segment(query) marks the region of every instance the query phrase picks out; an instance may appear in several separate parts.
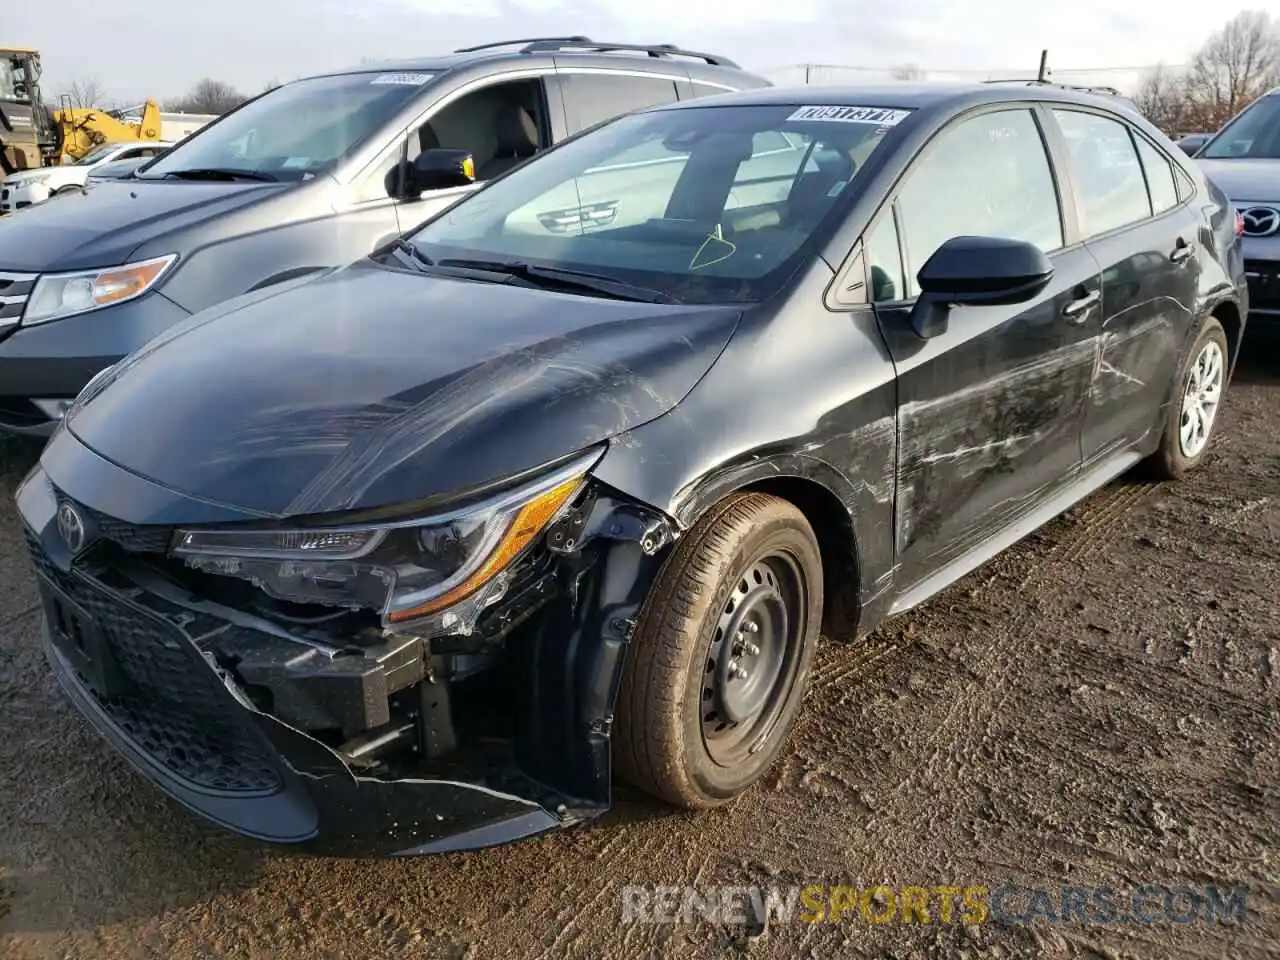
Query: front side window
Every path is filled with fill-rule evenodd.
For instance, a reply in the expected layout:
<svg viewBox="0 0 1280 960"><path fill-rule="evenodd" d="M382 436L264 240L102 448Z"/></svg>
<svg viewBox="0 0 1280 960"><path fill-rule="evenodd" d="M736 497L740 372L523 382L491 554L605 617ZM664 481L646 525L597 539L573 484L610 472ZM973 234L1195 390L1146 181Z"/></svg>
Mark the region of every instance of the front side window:
<svg viewBox="0 0 1280 960"><path fill-rule="evenodd" d="M0 99L17 100L17 89L19 82L22 78L22 72L16 69L9 58L0 57Z"/></svg>
<svg viewBox="0 0 1280 960"><path fill-rule="evenodd" d="M412 240L430 259L479 259L553 266L605 275L664 290L688 302L744 302L766 297L832 229L859 168L854 158L882 139L877 124L801 117L794 105L719 108L701 107L628 115L567 143L462 202L412 236Z"/></svg>
<svg viewBox="0 0 1280 960"><path fill-rule="evenodd" d="M678 98L675 82L671 79L602 74L563 74L560 81L570 133L585 129L604 120L646 107L676 102Z"/></svg>
<svg viewBox="0 0 1280 960"><path fill-rule="evenodd" d="M255 174L255 179L298 181L326 173L381 131L401 109L420 93L432 74L414 72L406 73L363 73L301 80L277 88L191 135L140 176L146 180L210 170Z"/></svg>
<svg viewBox="0 0 1280 960"><path fill-rule="evenodd" d="M1234 118L1199 154L1199 158L1214 159L1256 158L1261 159L1280 159L1280 94L1271 94L1257 100Z"/></svg>
<svg viewBox="0 0 1280 960"><path fill-rule="evenodd" d="M909 268L914 276L940 246L955 236L974 235L1026 241L1049 253L1063 246L1063 231L1056 188L1040 131L1030 110L1021 108L990 112L957 122L938 135L908 174L898 200ZM907 296L918 293L913 277L908 277Z"/></svg>
<svg viewBox="0 0 1280 960"><path fill-rule="evenodd" d="M1054 114L1068 142L1069 158L1078 198L1083 208L1085 235L1090 238L1145 219L1153 214L1142 167L1127 126L1119 121L1080 111L1055 109Z"/></svg>

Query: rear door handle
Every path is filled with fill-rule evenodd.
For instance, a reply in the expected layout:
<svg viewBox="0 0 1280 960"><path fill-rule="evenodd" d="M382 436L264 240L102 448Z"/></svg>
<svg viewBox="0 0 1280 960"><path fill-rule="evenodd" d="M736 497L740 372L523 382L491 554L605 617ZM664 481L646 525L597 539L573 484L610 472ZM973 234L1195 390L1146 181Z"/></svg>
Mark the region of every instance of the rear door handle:
<svg viewBox="0 0 1280 960"><path fill-rule="evenodd" d="M1193 252L1193 246L1180 237L1176 243L1174 249L1169 258L1172 262L1177 263L1183 262L1189 258Z"/></svg>
<svg viewBox="0 0 1280 960"><path fill-rule="evenodd" d="M1063 317L1074 323L1082 323L1091 309L1101 301L1101 290L1093 290L1083 297L1072 301L1064 305L1061 312Z"/></svg>

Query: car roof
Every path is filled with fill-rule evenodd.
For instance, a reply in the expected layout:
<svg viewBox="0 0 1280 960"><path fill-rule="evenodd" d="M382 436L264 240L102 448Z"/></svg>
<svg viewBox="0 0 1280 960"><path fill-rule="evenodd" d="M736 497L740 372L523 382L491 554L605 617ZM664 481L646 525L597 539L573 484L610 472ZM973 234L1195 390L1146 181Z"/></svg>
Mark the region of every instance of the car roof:
<svg viewBox="0 0 1280 960"><path fill-rule="evenodd" d="M763 87L716 96L712 102L696 99L662 106L656 109L676 109L760 105L868 106L892 109L921 109L949 106L957 109L989 103L1029 101L1050 101L1125 109L1125 98L1087 92L1051 84L894 82L880 85Z"/></svg>
<svg viewBox="0 0 1280 960"><path fill-rule="evenodd" d="M459 49L445 55L418 57L364 63L345 69L332 70L310 76L337 76L390 71L409 71L442 73L486 62L496 63L526 59L534 55L552 55L567 60L588 60L598 66L603 59L622 69L642 63L646 69L683 75L687 71L695 77L702 72L743 71L734 61L722 55L688 50L673 44L635 44L592 40L581 36L532 38L496 42Z"/></svg>

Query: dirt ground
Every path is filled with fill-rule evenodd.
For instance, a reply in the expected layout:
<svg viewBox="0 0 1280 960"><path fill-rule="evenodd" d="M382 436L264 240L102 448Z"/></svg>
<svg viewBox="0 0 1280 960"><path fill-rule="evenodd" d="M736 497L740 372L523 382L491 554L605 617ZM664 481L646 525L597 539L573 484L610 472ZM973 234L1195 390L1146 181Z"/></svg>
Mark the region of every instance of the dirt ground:
<svg viewBox="0 0 1280 960"><path fill-rule="evenodd" d="M1115 483L920 609L860 643L825 642L794 743L763 785L726 809L699 815L674 813L629 792L602 821L513 846L470 854L401 861L316 860L258 847L203 826L131 772L62 702L38 652L36 599L11 502L12 488L36 456L29 446L8 446L0 488L0 955L7 958L96 957L718 957L722 956L1214 958L1280 956L1280 371L1280 352L1262 347L1231 387L1210 463L1181 484ZM702 919L686 924L623 923L624 885L902 886L979 885L993 890L1004 883L1058 889L1062 884L1132 890L1148 883L1247 888L1245 921L1135 924L902 922L868 923L854 911L837 922L754 925Z"/></svg>

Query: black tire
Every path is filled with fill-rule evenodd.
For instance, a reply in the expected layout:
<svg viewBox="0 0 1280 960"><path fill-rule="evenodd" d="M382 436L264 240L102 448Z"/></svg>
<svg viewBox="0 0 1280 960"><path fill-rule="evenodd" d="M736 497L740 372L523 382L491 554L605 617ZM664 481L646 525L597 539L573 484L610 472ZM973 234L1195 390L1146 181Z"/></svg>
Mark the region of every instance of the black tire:
<svg viewBox="0 0 1280 960"><path fill-rule="evenodd" d="M765 773L787 740L803 696L819 634L823 604L823 575L820 551L811 526L795 505L769 495L734 494L712 508L678 543L648 597L630 646L618 699L613 750L615 771L635 786L675 805L697 810L720 805L742 793Z"/></svg>
<svg viewBox="0 0 1280 960"><path fill-rule="evenodd" d="M1226 391L1229 356L1228 342L1223 327L1216 318L1208 317L1203 322L1199 332L1179 371L1174 393L1165 416L1158 449L1143 465L1148 476L1155 480L1177 480L1203 462L1211 446L1212 436ZM1184 424L1184 402L1190 382L1205 351L1211 344L1216 345L1221 362L1221 390L1206 431L1203 446L1189 454L1184 447L1181 434Z"/></svg>

